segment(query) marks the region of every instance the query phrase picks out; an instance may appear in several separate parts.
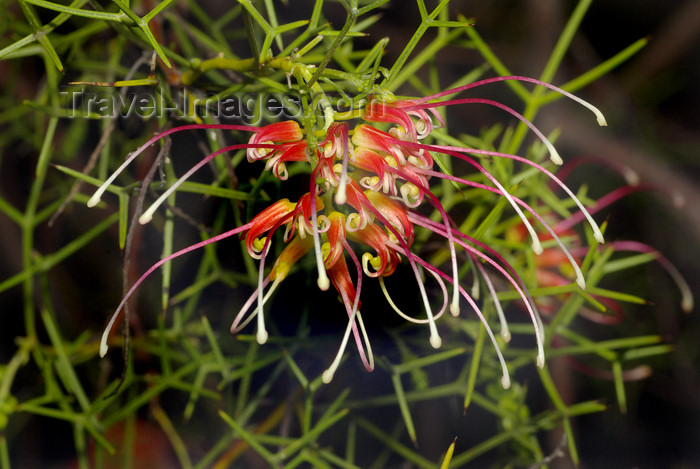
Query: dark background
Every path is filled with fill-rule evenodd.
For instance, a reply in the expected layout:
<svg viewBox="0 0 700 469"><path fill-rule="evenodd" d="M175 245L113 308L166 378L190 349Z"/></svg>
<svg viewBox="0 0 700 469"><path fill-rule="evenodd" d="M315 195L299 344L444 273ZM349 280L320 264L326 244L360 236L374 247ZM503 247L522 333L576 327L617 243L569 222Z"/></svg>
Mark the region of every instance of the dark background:
<svg viewBox="0 0 700 469"><path fill-rule="evenodd" d="M640 38L649 37L649 44L630 61L577 94L601 107L610 127L599 129L593 119L561 101L543 109L535 122L545 131L558 126L563 131L557 145L564 158L585 154L619 161L637 170L642 180L680 193L686 201L682 208L675 208L668 197L658 194L637 194L622 200L608 211L610 239L633 239L651 244L667 255L682 272L697 296L700 292L700 190L700 113L700 1L607 0L593 2L553 84L562 84L607 59ZM612 400L610 412L576 420L583 468L644 467L700 468L700 383L698 353L700 349L700 322L696 311L687 317L679 311L677 294L665 278L665 271L650 267L643 282L634 285L645 297L652 298L655 304L628 312L642 322L657 321L658 331L677 343L676 349L650 379L629 386L630 407L626 416L620 414ZM548 0L519 1L495 0L486 2L454 2L451 8L475 20L479 33L514 74L538 76L576 2ZM578 172L581 182L588 182L592 194L602 195L620 183L620 177L598 168ZM479 64L478 54L436 58L448 70L466 70ZM571 398L587 396L593 390L574 375ZM407 7L394 11L402 23L409 23L414 11ZM391 37L391 46L400 47L401 42Z"/></svg>
<svg viewBox="0 0 700 469"><path fill-rule="evenodd" d="M642 37L649 37L649 43L635 58L577 94L601 107L610 126L600 129L591 118L568 103L556 102L543 110L535 123L546 132L557 126L563 130L557 145L564 158L585 154L622 162L638 171L642 181L678 192L686 200L683 208L674 207L663 194L639 194L626 198L607 211L611 238L641 240L659 249L680 269L696 294L700 292L700 148L700 0L601 0L593 2L553 84L562 84L603 61ZM668 467L681 468L700 467L700 381L699 370L700 318L697 313L681 314L677 294L662 268L650 264L643 279L630 286L636 293L653 299L654 304L630 310L630 314L644 323L654 323L658 331L677 344L675 352L663 360L652 378L629 385L629 413L622 416L616 408L610 382L596 386L576 375L568 375L571 402L595 396L608 387L610 412L575 420L583 468L629 467L650 468ZM474 18L479 33L515 75L538 76L576 2L553 0L452 1L450 11ZM111 252L113 261L94 278L91 264L79 259L65 265L67 292L74 288L74 278L90 293L89 298L66 298L67 305L91 303L76 310L104 310L118 301L120 269L117 252ZM390 64L417 27L418 10L412 1L396 1L369 31L368 45L385 35L391 38L383 64ZM3 156L0 177L2 194L22 208L22 184L33 172L32 160L20 145ZM14 350L13 338L22 330L21 317L8 317L5 311L21 311L19 286L0 297L0 351L3 362ZM445 85L483 62L477 52L449 48L436 58ZM0 216L0 280L18 272L17 231ZM619 175L589 166L576 174L578 183L589 182L591 195L603 195L620 183ZM459 115L464 132L477 130L485 124L483 115ZM41 62L26 70L28 85L39 79ZM295 18L301 13L295 0L286 11ZM344 11L338 6L336 28L344 22ZM48 235L45 241L50 245L64 244ZM404 92L414 94L408 86Z"/></svg>

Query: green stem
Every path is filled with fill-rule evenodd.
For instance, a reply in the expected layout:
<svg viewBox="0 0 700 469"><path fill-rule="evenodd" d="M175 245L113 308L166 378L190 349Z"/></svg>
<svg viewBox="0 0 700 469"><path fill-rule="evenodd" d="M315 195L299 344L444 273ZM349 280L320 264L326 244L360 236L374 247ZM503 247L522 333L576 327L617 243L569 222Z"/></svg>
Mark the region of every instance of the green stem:
<svg viewBox="0 0 700 469"><path fill-rule="evenodd" d="M4 434L0 433L0 468L5 469L10 469L11 467L8 447L6 438Z"/></svg>
<svg viewBox="0 0 700 469"><path fill-rule="evenodd" d="M543 82L551 82L582 20L592 1L593 0L580 0L565 26L553 51L539 78ZM541 98L547 89L538 85L532 92L526 102L526 108L522 114L525 119L532 122L542 105ZM513 154L517 154L529 129L526 124L520 122L516 129L509 146L507 152Z"/></svg>
<svg viewBox="0 0 700 469"><path fill-rule="evenodd" d="M472 354L472 358L467 381L467 392L465 393L465 397L463 407L465 414L471 402L475 387L480 363L484 348L484 345L486 337L486 328L482 326L479 329L478 335L474 346L474 350Z"/></svg>
<svg viewBox="0 0 700 469"><path fill-rule="evenodd" d="M348 10L348 15L345 24L336 37L312 77L306 82L307 90L311 90L311 87L315 84L330 61L337 48L345 37L357 18L357 13L356 9Z"/></svg>
<svg viewBox="0 0 700 469"><path fill-rule="evenodd" d="M35 179L30 191L22 225L22 256L24 271L33 271L33 263L35 218L49 163L54 135L58 124L58 117L53 117L49 119L35 174ZM25 329L29 340L36 340L36 322L34 304L34 276L28 275L23 284ZM47 71L53 69L47 67Z"/></svg>
<svg viewBox="0 0 700 469"><path fill-rule="evenodd" d="M248 10L244 9L242 11L242 15L246 32L246 36L248 40L254 60L258 63L260 62L259 46L258 45L253 26L253 22L250 14Z"/></svg>
<svg viewBox="0 0 700 469"><path fill-rule="evenodd" d="M388 90L392 91L396 89L395 81L399 73L403 68L404 64L417 45L424 34L431 25L435 18L440 12L449 2L449 0L442 0L428 16L424 3L419 3L422 19L421 23L407 44L389 72L389 76L382 82L382 87Z"/></svg>

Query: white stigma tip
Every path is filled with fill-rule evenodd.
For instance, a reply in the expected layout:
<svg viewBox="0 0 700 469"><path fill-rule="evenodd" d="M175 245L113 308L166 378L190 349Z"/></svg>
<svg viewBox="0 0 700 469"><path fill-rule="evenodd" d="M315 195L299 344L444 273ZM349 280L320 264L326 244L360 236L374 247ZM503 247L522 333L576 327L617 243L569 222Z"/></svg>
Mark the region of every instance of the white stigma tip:
<svg viewBox="0 0 700 469"><path fill-rule="evenodd" d="M597 242L601 244L604 244L605 242L602 232L596 227L594 227L594 237Z"/></svg>
<svg viewBox="0 0 700 469"><path fill-rule="evenodd" d="M345 193L342 194L338 193L337 192L334 198L334 202L338 205L344 205L346 202L347 198Z"/></svg>
<svg viewBox="0 0 700 469"><path fill-rule="evenodd" d="M511 339L511 334L509 330L505 329L506 330L502 330L500 334L503 340L507 343L509 343Z"/></svg>
<svg viewBox="0 0 700 469"><path fill-rule="evenodd" d="M689 291L682 299L681 303L681 307L682 309L685 313L689 313L693 310L694 304L694 300L692 295Z"/></svg>
<svg viewBox="0 0 700 469"><path fill-rule="evenodd" d="M582 289L585 290L586 288L586 283L584 278L580 276L577 276L576 281L577 285Z"/></svg>
<svg viewBox="0 0 700 469"><path fill-rule="evenodd" d="M511 387L511 381L509 377L504 375L501 379L501 382L503 389L507 390L508 389Z"/></svg>
<svg viewBox="0 0 700 469"><path fill-rule="evenodd" d="M458 303L454 303L454 301L450 306L450 312L453 317L455 317L459 316L460 312L460 307Z"/></svg>
<svg viewBox="0 0 700 469"><path fill-rule="evenodd" d="M338 205L343 205L346 203L347 199L347 194L345 189L346 185L345 183L341 183L338 188L337 192L335 194L334 198L334 202Z"/></svg>
<svg viewBox="0 0 700 469"><path fill-rule="evenodd" d="M329 369L325 371L324 371L322 375L322 379L323 383L328 384L331 382L334 376L334 372Z"/></svg>
<svg viewBox="0 0 700 469"><path fill-rule="evenodd" d="M90 209L91 208L97 205L101 199L101 195L97 193L96 193L88 200L87 205Z"/></svg>
<svg viewBox="0 0 700 469"><path fill-rule="evenodd" d="M480 292L479 288L478 277L475 276L475 281L474 281L472 286L471 293L472 299L477 300L481 299L480 298Z"/></svg>
<svg viewBox="0 0 700 469"><path fill-rule="evenodd" d="M268 334L266 330L258 330L256 337L257 342L261 345L267 342L268 338Z"/></svg>
<svg viewBox="0 0 700 469"><path fill-rule="evenodd" d="M544 361L545 363L544 355L539 353L538 353L536 361L537 363L537 365L541 370L544 366Z"/></svg>
<svg viewBox="0 0 700 469"><path fill-rule="evenodd" d="M317 280L318 287L323 291L327 291L328 290L330 286L330 282L327 276L324 275L323 277L319 276Z"/></svg>
<svg viewBox="0 0 700 469"><path fill-rule="evenodd" d="M556 150L553 148L551 149L554 150L550 152L550 160L555 164L559 166L563 165L563 160Z"/></svg>
<svg viewBox="0 0 700 469"><path fill-rule="evenodd" d="M107 354L108 348L106 335L102 340L100 344L99 354L101 358L105 358L103 357Z"/></svg>
<svg viewBox="0 0 700 469"><path fill-rule="evenodd" d="M627 167L623 167L623 176L628 185L632 186L636 186L640 184L640 177L637 172Z"/></svg>
<svg viewBox="0 0 700 469"><path fill-rule="evenodd" d="M596 112L597 122L599 126L606 126L608 125L606 120L602 113L598 112L597 114Z"/></svg>
<svg viewBox="0 0 700 469"><path fill-rule="evenodd" d="M152 220L152 215L148 213L145 213L141 215L138 220L141 225L144 225L148 223Z"/></svg>
<svg viewBox="0 0 700 469"><path fill-rule="evenodd" d="M542 254L543 250L542 246L539 240L535 238L534 238L532 242L532 248L535 254L538 255Z"/></svg>
<svg viewBox="0 0 700 469"><path fill-rule="evenodd" d="M431 334L430 341L431 346L436 349L440 348L442 344L442 341L440 337L437 333L433 333L435 334Z"/></svg>

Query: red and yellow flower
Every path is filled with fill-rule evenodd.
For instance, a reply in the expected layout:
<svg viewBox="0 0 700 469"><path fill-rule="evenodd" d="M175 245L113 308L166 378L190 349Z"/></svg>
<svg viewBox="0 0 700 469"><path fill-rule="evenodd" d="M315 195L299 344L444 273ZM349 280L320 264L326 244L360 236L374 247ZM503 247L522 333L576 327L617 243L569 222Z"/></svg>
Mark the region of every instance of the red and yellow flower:
<svg viewBox="0 0 700 469"><path fill-rule="evenodd" d="M541 367L544 362L542 323L520 277L493 249L461 232L430 188L430 179L437 178L490 191L503 196L522 219L537 254L542 251L536 231L522 210L528 212L558 241L557 235L527 203L509 194L500 182L469 155L483 155L509 158L526 163L558 180L541 166L519 157L480 149L441 146L422 143L435 127L445 125L437 107L473 103L496 105L527 123L550 150L552 161L559 161L555 149L536 128L513 110L493 101L473 99L439 101L443 96L505 79L530 81L551 88L582 103L593 111L602 125L605 120L596 108L550 85L521 77L500 77L479 82L425 98L384 102L373 99L359 115L364 122L351 127L347 122L333 122L326 126L324 139L318 144L311 143L295 121L277 122L261 128L219 127L253 132L247 144L232 145L207 156L161 196L140 221L147 222L157 206L187 177L217 155L233 149L246 149L248 162L265 162L265 168L283 182L289 177L288 164L310 165L309 191L294 202L287 199L276 201L243 226L173 254L152 267L134 286L127 296L157 267L178 256L209 243L237 234L244 236L248 254L260 263L257 289L235 318L231 330L236 333L257 317L257 340L262 344L268 339L262 307L275 289L290 273L301 258L313 250L316 260L319 287L323 290L333 286L341 298L349 319L339 352L322 377L327 382L332 379L351 333L354 337L363 363L369 371L374 365L370 344L362 321L360 296L363 276L378 279L391 307L409 321L429 324L431 346L438 348L442 342L435 320L448 308L446 282L452 284L451 314L458 315L462 297L479 316L498 352L503 371L503 386L509 386L508 371L492 331L472 297L460 286L456 249L462 249L483 274L491 295L496 291L480 264L487 263L508 281L517 292L531 315L538 345L537 362ZM382 279L391 276L402 262L413 271L422 300L425 318L415 318L399 310L389 296ZM450 274L429 264L412 250L417 227L429 230L446 240L450 254ZM484 174L492 187L435 171L433 155L437 153L465 161ZM442 308L434 315L422 278L423 269L434 276L445 296ZM284 248L269 271L265 267L273 234L284 227ZM440 220L429 219L416 210L427 203L437 210ZM501 319L501 334L506 340L510 337L502 310L498 306ZM598 234L598 227L575 196L567 189ZM558 240L568 261L578 270L575 260ZM105 185L90 200L93 206L104 191ZM101 354L106 353L106 337L113 321L105 332ZM386 132L374 126L378 123L391 126ZM584 280L581 274L576 280L584 287ZM187 128L209 128L213 126L199 125ZM113 182L116 172L105 184Z"/></svg>

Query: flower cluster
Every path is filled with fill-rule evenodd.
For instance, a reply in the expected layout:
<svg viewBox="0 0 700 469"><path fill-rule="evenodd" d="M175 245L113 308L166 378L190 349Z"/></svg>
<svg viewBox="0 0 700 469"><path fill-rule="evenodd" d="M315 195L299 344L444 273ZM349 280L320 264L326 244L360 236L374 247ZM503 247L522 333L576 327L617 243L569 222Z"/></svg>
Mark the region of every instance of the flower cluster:
<svg viewBox="0 0 700 469"><path fill-rule="evenodd" d="M266 169L283 181L289 177L288 166L294 164L310 165L309 190L295 201L284 199L276 201L244 225L184 249L158 262L137 281L117 309L104 334L100 354L106 354L108 333L126 300L144 279L165 262L205 245L238 234L244 236L248 254L259 261L259 279L257 288L234 319L231 330L236 333L256 317L258 343L265 343L268 337L263 312L265 303L280 283L287 277L298 260L313 250L318 272L318 287L325 291L332 285L340 296L348 316L348 322L338 354L323 375L324 382L331 382L352 333L362 361L369 371L374 367L373 356L362 318L360 301L363 277L377 278L391 308L408 321L429 325L430 345L438 349L442 342L435 322L448 310L456 317L460 312L460 303L463 299L479 317L497 351L503 371L502 385L510 386L508 371L494 335L474 299L460 284L457 250L464 252L482 278L496 305L501 322L500 333L506 342L511 335L485 266L501 275L519 295L532 320L538 345L537 364L544 364L544 331L536 307L517 272L492 248L460 231L430 187L433 178L489 191L504 197L521 219L537 255L543 251L538 235L530 220L537 221L558 245L560 251L572 266L577 284L585 289L585 281L576 261L560 240L557 234L531 206L508 192L502 182L484 168L477 159L482 156L510 159L525 164L546 175L572 198L590 224L597 241L604 242L600 230L582 204L566 186L543 166L519 156L481 149L423 143L436 127L445 125L437 107L458 104L484 104L498 107L528 125L548 149L552 163L561 164L562 160L548 139L531 123L514 110L496 101L475 98L440 100L445 96L490 83L505 80L520 80L548 87L579 102L594 112L601 126L606 121L595 107L551 85L526 77L497 77L419 99L388 102L372 100L358 116L360 120L353 128L346 122L327 123L323 140L310 142L296 121L277 122L261 128L224 125L194 125L175 128L154 137L129 158L94 195L88 205L95 205L106 188L123 169L150 144L169 133L195 128L217 128L253 132L247 144L231 145L209 155L192 168L164 193L140 218L140 223L147 223L157 208L184 180L217 155L233 150L246 149L249 163L264 162ZM422 301L425 317L418 318L401 311L391 299L383 279L393 274L401 262L413 270ZM412 249L417 228L426 229L445 239L450 255L449 267L445 269L430 264ZM483 184L435 170L434 154L441 154L464 161L483 174L492 185ZM438 311L434 311L422 280L424 271L433 276L443 293L444 301ZM282 230L285 247L270 269L266 269L271 242L277 230ZM440 214L437 221L415 209L430 204Z"/></svg>

